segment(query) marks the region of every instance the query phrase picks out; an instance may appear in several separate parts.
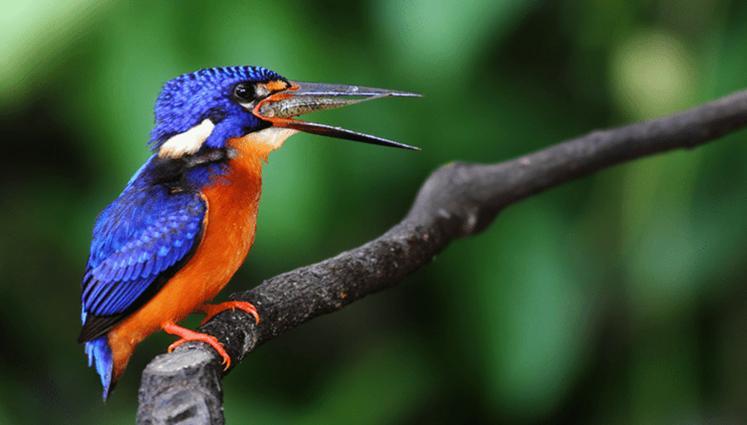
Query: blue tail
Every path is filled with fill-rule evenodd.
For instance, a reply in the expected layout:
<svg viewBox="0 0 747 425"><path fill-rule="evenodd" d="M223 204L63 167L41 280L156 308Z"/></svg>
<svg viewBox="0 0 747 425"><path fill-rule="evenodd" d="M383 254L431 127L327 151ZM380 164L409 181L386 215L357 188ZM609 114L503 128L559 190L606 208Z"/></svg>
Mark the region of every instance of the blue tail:
<svg viewBox="0 0 747 425"><path fill-rule="evenodd" d="M96 371L100 377L101 383L103 387L103 399L106 401L112 389L112 379L113 367L112 352L109 346L107 336L105 335L85 343L85 352L88 358L88 367L95 366Z"/></svg>

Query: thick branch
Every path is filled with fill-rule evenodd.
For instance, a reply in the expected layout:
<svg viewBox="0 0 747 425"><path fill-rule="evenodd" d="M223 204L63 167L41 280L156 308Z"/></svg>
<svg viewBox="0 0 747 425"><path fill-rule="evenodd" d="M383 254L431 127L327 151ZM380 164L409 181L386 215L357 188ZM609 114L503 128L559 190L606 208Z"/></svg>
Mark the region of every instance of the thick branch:
<svg viewBox="0 0 747 425"><path fill-rule="evenodd" d="M437 169L422 186L410 211L402 221L381 236L359 247L318 263L297 269L266 280L253 290L235 294L231 298L250 301L257 306L263 321L258 327L247 314L237 312L225 312L200 329L218 337L232 357L234 366L259 345L317 316L335 311L367 295L395 285L406 276L425 265L454 239L474 234L487 227L501 209L524 198L573 179L619 163L678 148L694 148L747 125L747 90L672 116L609 130L597 131L509 161L492 165L452 163ZM183 420L193 423L223 423L221 383L222 373L218 358L209 346L193 343L182 346L173 353L159 355L144 369L139 396L138 424L176 423Z"/></svg>

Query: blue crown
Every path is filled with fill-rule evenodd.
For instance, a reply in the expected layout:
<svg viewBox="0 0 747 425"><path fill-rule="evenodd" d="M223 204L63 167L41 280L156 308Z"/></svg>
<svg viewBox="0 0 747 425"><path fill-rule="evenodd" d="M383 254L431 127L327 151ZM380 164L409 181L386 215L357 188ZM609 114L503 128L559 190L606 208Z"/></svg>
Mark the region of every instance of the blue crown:
<svg viewBox="0 0 747 425"><path fill-rule="evenodd" d="M231 66L207 68L181 75L165 83L155 103L155 125L151 133L150 145L155 149L171 136L188 130L206 118L214 118L218 119L228 114L241 112L234 106L230 104L230 96L233 86L240 82L263 82L285 78L275 72L260 66Z"/></svg>

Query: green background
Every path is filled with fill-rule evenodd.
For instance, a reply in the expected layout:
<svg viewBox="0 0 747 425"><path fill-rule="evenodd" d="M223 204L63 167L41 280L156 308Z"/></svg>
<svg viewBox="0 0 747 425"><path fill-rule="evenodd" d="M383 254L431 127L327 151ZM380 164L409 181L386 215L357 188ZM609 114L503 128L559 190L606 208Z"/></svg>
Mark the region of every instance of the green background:
<svg viewBox="0 0 747 425"><path fill-rule="evenodd" d="M307 135L296 136L269 159L255 247L227 291L250 288L268 276L326 258L377 236L403 216L423 179L436 167L452 160L498 162L591 130L659 116L747 87L747 3L735 0L539 1L485 0L442 2L428 0L175 2L157 1L124 2L87 0L3 2L0 17L0 105L3 132L0 261L0 423L133 423L140 370L173 339L159 333L140 346L110 402L101 403L99 382L75 341L79 328L79 285L95 216L118 192L146 157L153 103L161 84L173 76L206 66L260 64L297 80L348 83L419 91L423 99L386 100L317 115L315 119L422 146L420 153L358 145ZM747 132L690 152L675 152L610 169L512 206L482 235L454 243L431 264L399 286L306 325L260 348L225 379L225 411L229 423L285 424L560 423L647 424L747 422Z"/></svg>

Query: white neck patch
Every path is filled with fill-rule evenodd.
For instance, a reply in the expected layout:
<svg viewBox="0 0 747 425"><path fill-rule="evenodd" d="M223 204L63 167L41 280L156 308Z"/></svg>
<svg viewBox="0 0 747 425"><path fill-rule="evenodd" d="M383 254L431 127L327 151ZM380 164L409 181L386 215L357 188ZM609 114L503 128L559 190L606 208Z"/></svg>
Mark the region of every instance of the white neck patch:
<svg viewBox="0 0 747 425"><path fill-rule="evenodd" d="M205 119L201 123L182 133L174 135L161 145L158 154L159 157L176 159L193 154L199 151L205 141L211 134L215 126L213 122L209 119Z"/></svg>

